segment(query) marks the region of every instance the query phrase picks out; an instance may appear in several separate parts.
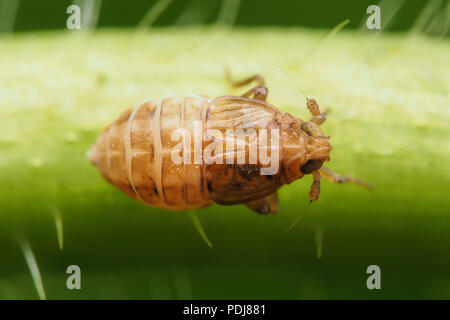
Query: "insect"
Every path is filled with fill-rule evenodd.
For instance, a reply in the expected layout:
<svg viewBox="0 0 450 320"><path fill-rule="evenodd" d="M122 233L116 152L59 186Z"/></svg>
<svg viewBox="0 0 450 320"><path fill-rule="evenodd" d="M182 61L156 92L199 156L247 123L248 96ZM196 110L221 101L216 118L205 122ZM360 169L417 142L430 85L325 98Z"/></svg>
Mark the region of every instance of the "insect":
<svg viewBox="0 0 450 320"><path fill-rule="evenodd" d="M316 100L307 98L306 105L312 116L309 122L282 112L266 101L268 91L263 77L256 75L240 81L229 80L235 88L254 82L258 84L240 96L223 96L213 99L199 96L171 97L145 102L125 112L102 132L89 154L90 161L96 166L105 179L131 197L152 206L173 210L182 210L202 208L214 203L225 205L243 204L259 214L278 213L277 189L311 173L313 180L309 195L311 202L319 199L321 176L335 183L354 182L367 187L361 180L348 176L341 176L324 167L323 163L330 160L330 150L329 137L324 136L320 126L326 119L326 113L320 111ZM212 159L221 160L210 163L190 161L175 163L172 158L174 149L179 146L178 141L173 141L172 133L180 128L195 137L195 123L203 125L199 136L205 137L205 132L213 130L226 134L224 139L212 139L209 144L222 145L212 153ZM230 150L236 151L231 160L238 158L236 141L229 150L227 144L231 138L225 132L230 129L271 130L278 133L279 142L276 146L271 139L269 144L263 146L257 138L257 134L244 141L244 149L240 149L248 162L242 163L227 161ZM269 155L278 154L276 169L272 174L261 174L265 167L261 159L249 161L250 140L256 143L256 151L270 150ZM192 141L182 143L181 152L190 156L182 159L192 160L195 147L204 152L210 145L203 140L197 145Z"/></svg>

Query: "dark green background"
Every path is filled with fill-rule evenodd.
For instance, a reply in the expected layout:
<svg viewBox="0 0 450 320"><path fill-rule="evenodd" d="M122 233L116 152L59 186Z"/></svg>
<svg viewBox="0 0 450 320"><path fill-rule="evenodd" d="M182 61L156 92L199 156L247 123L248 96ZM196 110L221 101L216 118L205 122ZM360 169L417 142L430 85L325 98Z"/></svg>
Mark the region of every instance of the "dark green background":
<svg viewBox="0 0 450 320"><path fill-rule="evenodd" d="M245 26L302 26L314 28L331 28L346 19L352 20L347 28L357 28L366 14L366 9L369 5L378 3L379 1L354 0L340 1L303 1L281 0L277 1L265 0L241 0L239 9L235 24ZM14 30L21 31L39 29L56 29L65 28L65 22L67 18L66 9L72 2L68 1L49 1L21 0ZM103 0L98 23L98 27L135 27L149 9L156 1L135 0L131 1L111 0ZM196 12L195 21L200 24L216 22L222 1L218 0L174 0L158 19L154 25L159 26L165 26L175 24L184 11L190 8ZM404 2L400 10L389 27L389 31L398 31L410 28L426 4L426 0L409 0Z"/></svg>

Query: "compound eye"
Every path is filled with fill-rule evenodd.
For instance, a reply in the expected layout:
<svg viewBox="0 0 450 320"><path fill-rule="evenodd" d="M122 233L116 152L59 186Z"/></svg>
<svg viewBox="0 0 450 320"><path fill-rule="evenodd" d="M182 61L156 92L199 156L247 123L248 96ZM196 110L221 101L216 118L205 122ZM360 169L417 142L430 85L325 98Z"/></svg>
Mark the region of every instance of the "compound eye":
<svg viewBox="0 0 450 320"><path fill-rule="evenodd" d="M301 128L307 135L312 136L313 134L313 127L311 123L309 122L305 122L301 124Z"/></svg>
<svg viewBox="0 0 450 320"><path fill-rule="evenodd" d="M323 164L324 160L318 159L314 160L310 159L312 160L308 160L305 164L300 167L300 171L304 174L309 174L319 169L320 169Z"/></svg>

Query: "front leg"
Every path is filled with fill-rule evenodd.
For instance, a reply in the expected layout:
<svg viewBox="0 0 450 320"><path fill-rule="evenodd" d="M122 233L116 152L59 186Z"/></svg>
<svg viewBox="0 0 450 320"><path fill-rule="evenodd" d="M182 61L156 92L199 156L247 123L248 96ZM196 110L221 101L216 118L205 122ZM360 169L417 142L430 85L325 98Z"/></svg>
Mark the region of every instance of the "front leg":
<svg viewBox="0 0 450 320"><path fill-rule="evenodd" d="M319 126L326 120L326 112L320 112L320 110L317 101L314 99L307 99L307 107L310 112L313 116L311 120L313 123Z"/></svg>
<svg viewBox="0 0 450 320"><path fill-rule="evenodd" d="M322 137L324 136L323 132L319 126L326 120L326 113L324 112L321 113L318 105L315 99L308 98L306 103L308 109L313 116L309 122L303 122L301 125L301 129L311 136L316 137Z"/></svg>
<svg viewBox="0 0 450 320"><path fill-rule="evenodd" d="M335 183L341 184L348 183L355 183L367 189L371 189L372 187L371 185L359 179L352 176L342 176L325 167L321 167L319 170L323 177L329 181Z"/></svg>
<svg viewBox="0 0 450 320"><path fill-rule="evenodd" d="M318 170L317 170L312 173L313 181L314 179L312 186L311 184L310 194L309 192L310 201L316 201L319 199L320 193L320 184L321 176Z"/></svg>

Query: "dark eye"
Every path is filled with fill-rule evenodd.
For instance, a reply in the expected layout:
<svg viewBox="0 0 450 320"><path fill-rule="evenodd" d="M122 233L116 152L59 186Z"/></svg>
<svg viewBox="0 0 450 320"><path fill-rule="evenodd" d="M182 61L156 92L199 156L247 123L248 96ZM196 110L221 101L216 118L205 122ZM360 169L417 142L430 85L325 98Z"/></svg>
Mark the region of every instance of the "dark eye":
<svg viewBox="0 0 450 320"><path fill-rule="evenodd" d="M301 129L307 134L310 136L312 136L313 132L313 128L311 123L309 122L303 122L301 125Z"/></svg>
<svg viewBox="0 0 450 320"><path fill-rule="evenodd" d="M322 165L324 161L319 159L315 160L308 160L305 164L300 167L300 171L304 174L309 174L316 170L318 170Z"/></svg>

